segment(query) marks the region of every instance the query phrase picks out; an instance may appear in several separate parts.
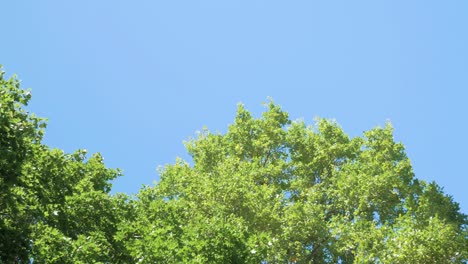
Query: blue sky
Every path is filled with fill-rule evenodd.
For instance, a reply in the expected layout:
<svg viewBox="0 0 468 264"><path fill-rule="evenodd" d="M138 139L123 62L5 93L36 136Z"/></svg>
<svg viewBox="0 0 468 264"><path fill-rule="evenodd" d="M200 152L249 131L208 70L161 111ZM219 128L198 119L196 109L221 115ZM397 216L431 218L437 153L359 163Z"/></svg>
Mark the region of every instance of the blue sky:
<svg viewBox="0 0 468 264"><path fill-rule="evenodd" d="M262 104L270 96L288 112L292 119L302 118L310 124L316 116L336 119L346 132L354 137L389 120L394 124L396 139L404 143L418 178L437 182L460 203L463 212L468 213L467 133L468 43L468 1L240 1L47 1L5 1L1 5L2 14L0 50L0 62L9 75L18 74L24 88L33 88L33 98L30 108L39 115L50 118L44 143L70 152L80 148L102 153L108 166L121 168L126 175L114 182L114 191L134 193L144 184L150 184L158 179L156 166L174 162L176 156L187 157L182 142L206 125L211 131L224 131L233 120L237 102L243 102L257 117L263 109Z"/></svg>

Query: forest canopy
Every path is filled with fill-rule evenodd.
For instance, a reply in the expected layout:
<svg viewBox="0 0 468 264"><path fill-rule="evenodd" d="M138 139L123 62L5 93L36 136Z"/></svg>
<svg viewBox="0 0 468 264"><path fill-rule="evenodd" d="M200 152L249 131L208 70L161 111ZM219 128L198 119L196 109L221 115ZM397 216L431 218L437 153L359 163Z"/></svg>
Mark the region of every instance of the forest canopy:
<svg viewBox="0 0 468 264"><path fill-rule="evenodd" d="M46 120L29 113L25 108L31 98L30 91L22 89L16 77L5 78L5 73L0 70L0 263L466 263L468 259L468 218L460 212L459 205L436 184L417 179L402 144L394 140L391 123L364 132L362 136L350 138L334 120L318 119L312 126L300 121L291 121L286 111L270 100L260 118L256 118L240 103L234 121L224 134L204 130L186 142L186 148L192 159L190 163L179 158L161 169L159 182L153 186L145 186L136 195L110 194L112 180L122 175L119 170L107 168L100 154L89 155L82 149L70 154L44 145L41 141L46 128Z"/></svg>

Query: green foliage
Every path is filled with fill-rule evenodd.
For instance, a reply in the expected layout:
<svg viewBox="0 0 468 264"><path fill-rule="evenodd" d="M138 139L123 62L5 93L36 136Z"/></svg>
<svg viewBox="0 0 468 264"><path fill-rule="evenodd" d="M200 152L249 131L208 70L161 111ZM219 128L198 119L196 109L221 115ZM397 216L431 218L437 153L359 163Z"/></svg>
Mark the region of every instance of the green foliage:
<svg viewBox="0 0 468 264"><path fill-rule="evenodd" d="M68 154L56 149L51 149L41 143L45 122L24 110L31 96L28 91L21 90L15 77L6 80L0 73L0 263L57 263L468 263L468 223L466 215L460 213L458 204L437 185L416 179L402 144L394 141L391 124L368 131L361 137L349 138L333 120L317 119L315 126L307 126L304 122L291 120L279 106L270 101L261 118L255 118L242 105L238 106L236 118L225 134L213 134L206 129L185 143L193 164L180 159L160 170L161 181L153 187L145 186L133 199L122 194L110 195L110 180L120 175L120 171L106 168L99 153L87 158L85 149Z"/></svg>
<svg viewBox="0 0 468 264"><path fill-rule="evenodd" d="M415 178L402 144L394 142L391 124L365 132L363 137L349 138L334 121L318 119L315 126L307 126L302 122L292 122L281 108L270 101L261 118L255 118L240 104L236 117L226 134L213 134L205 130L185 144L193 160L193 165L178 159L174 165L167 165L161 172L161 180L156 186L143 189L135 202L136 210L135 219L120 229L119 236L129 241L127 247L135 260L144 263L162 262L167 263L361 263L465 263L468 257L466 216L460 213L458 205L434 183L428 184Z"/></svg>
<svg viewBox="0 0 468 264"><path fill-rule="evenodd" d="M108 195L111 187L109 181L120 175L119 171L106 168L100 155L96 154L87 159L85 150L79 150L71 154L67 154L60 150L49 148L41 143L45 125L44 119L38 118L24 109L31 97L31 93L20 89L19 82L14 76L6 81L3 70L0 75L0 263L29 263L32 258L35 263L128 263L128 256L123 246L114 239L118 222L126 216L127 198L121 195L113 196Z"/></svg>
<svg viewBox="0 0 468 264"><path fill-rule="evenodd" d="M29 245L28 237L25 234L28 230L31 218L27 211L27 205L23 202L28 199L25 191L21 188L22 180L22 167L24 163L31 158L31 153L34 147L41 139L43 132L44 125L43 120L27 113L22 107L27 104L31 97L30 92L19 89L19 82L14 76L8 79L4 79L4 71L0 68L0 191L0 261L12 262L16 259L27 259L27 252Z"/></svg>

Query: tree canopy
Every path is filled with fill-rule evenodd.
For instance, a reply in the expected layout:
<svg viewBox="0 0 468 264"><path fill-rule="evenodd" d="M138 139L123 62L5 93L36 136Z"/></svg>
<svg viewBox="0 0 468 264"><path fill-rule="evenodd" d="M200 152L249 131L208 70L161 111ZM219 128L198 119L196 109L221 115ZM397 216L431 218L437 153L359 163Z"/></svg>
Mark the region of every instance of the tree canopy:
<svg viewBox="0 0 468 264"><path fill-rule="evenodd" d="M58 149L51 149L40 142L46 126L45 120L27 112L25 108L31 97L30 91L22 90L15 76L5 80L4 72L0 70L0 229L0 263L43 263L132 263L123 245L116 242L114 237L119 219L128 213L125 195L108 195L111 187L109 182L121 173L117 170L109 169L104 166L102 157L97 153L86 159L86 151L82 149L70 154Z"/></svg>
<svg viewBox="0 0 468 264"><path fill-rule="evenodd" d="M240 104L234 121L225 133L212 133L205 129L185 144L192 160L186 161L179 159L160 170L160 181L154 186L144 186L133 198L123 194L110 195L111 180L120 175L120 171L107 168L98 153L87 158L86 151L80 150L70 154L45 146L41 141L46 121L29 113L24 109L31 97L30 92L21 89L15 76L5 80L3 71L0 76L0 263L133 263L466 263L468 259L468 217L461 213L458 204L437 185L416 178L402 144L394 141L391 123L364 132L363 136L350 138L334 120L319 119L311 126L302 121L291 121L287 113L270 100L262 117L256 118Z"/></svg>

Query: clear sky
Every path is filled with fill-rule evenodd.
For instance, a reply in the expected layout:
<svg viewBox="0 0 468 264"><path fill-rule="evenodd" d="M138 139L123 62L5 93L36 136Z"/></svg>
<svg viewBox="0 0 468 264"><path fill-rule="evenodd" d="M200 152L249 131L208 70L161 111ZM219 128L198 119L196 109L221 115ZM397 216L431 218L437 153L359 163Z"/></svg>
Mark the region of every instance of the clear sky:
<svg viewBox="0 0 468 264"><path fill-rule="evenodd" d="M234 118L237 102L243 102L257 117L263 109L262 104L270 96L288 112L292 119L302 118L311 125L315 116L335 118L348 134L355 136L389 120L394 124L396 140L403 142L411 159L417 177L438 183L461 204L462 212L468 213L467 131L468 95L468 1L374 1L273 1L250 0L222 1L108 1L102 0L58 1L32 1L17 0L1 2L0 62L9 75L17 73L24 88L32 87L33 97L30 110L50 119L44 143L70 152L80 148L102 153L108 166L121 168L126 176L115 181L113 192L135 193L144 184L151 184L158 179L157 166L173 162L177 156L188 158L182 142L204 126L223 133Z"/></svg>

